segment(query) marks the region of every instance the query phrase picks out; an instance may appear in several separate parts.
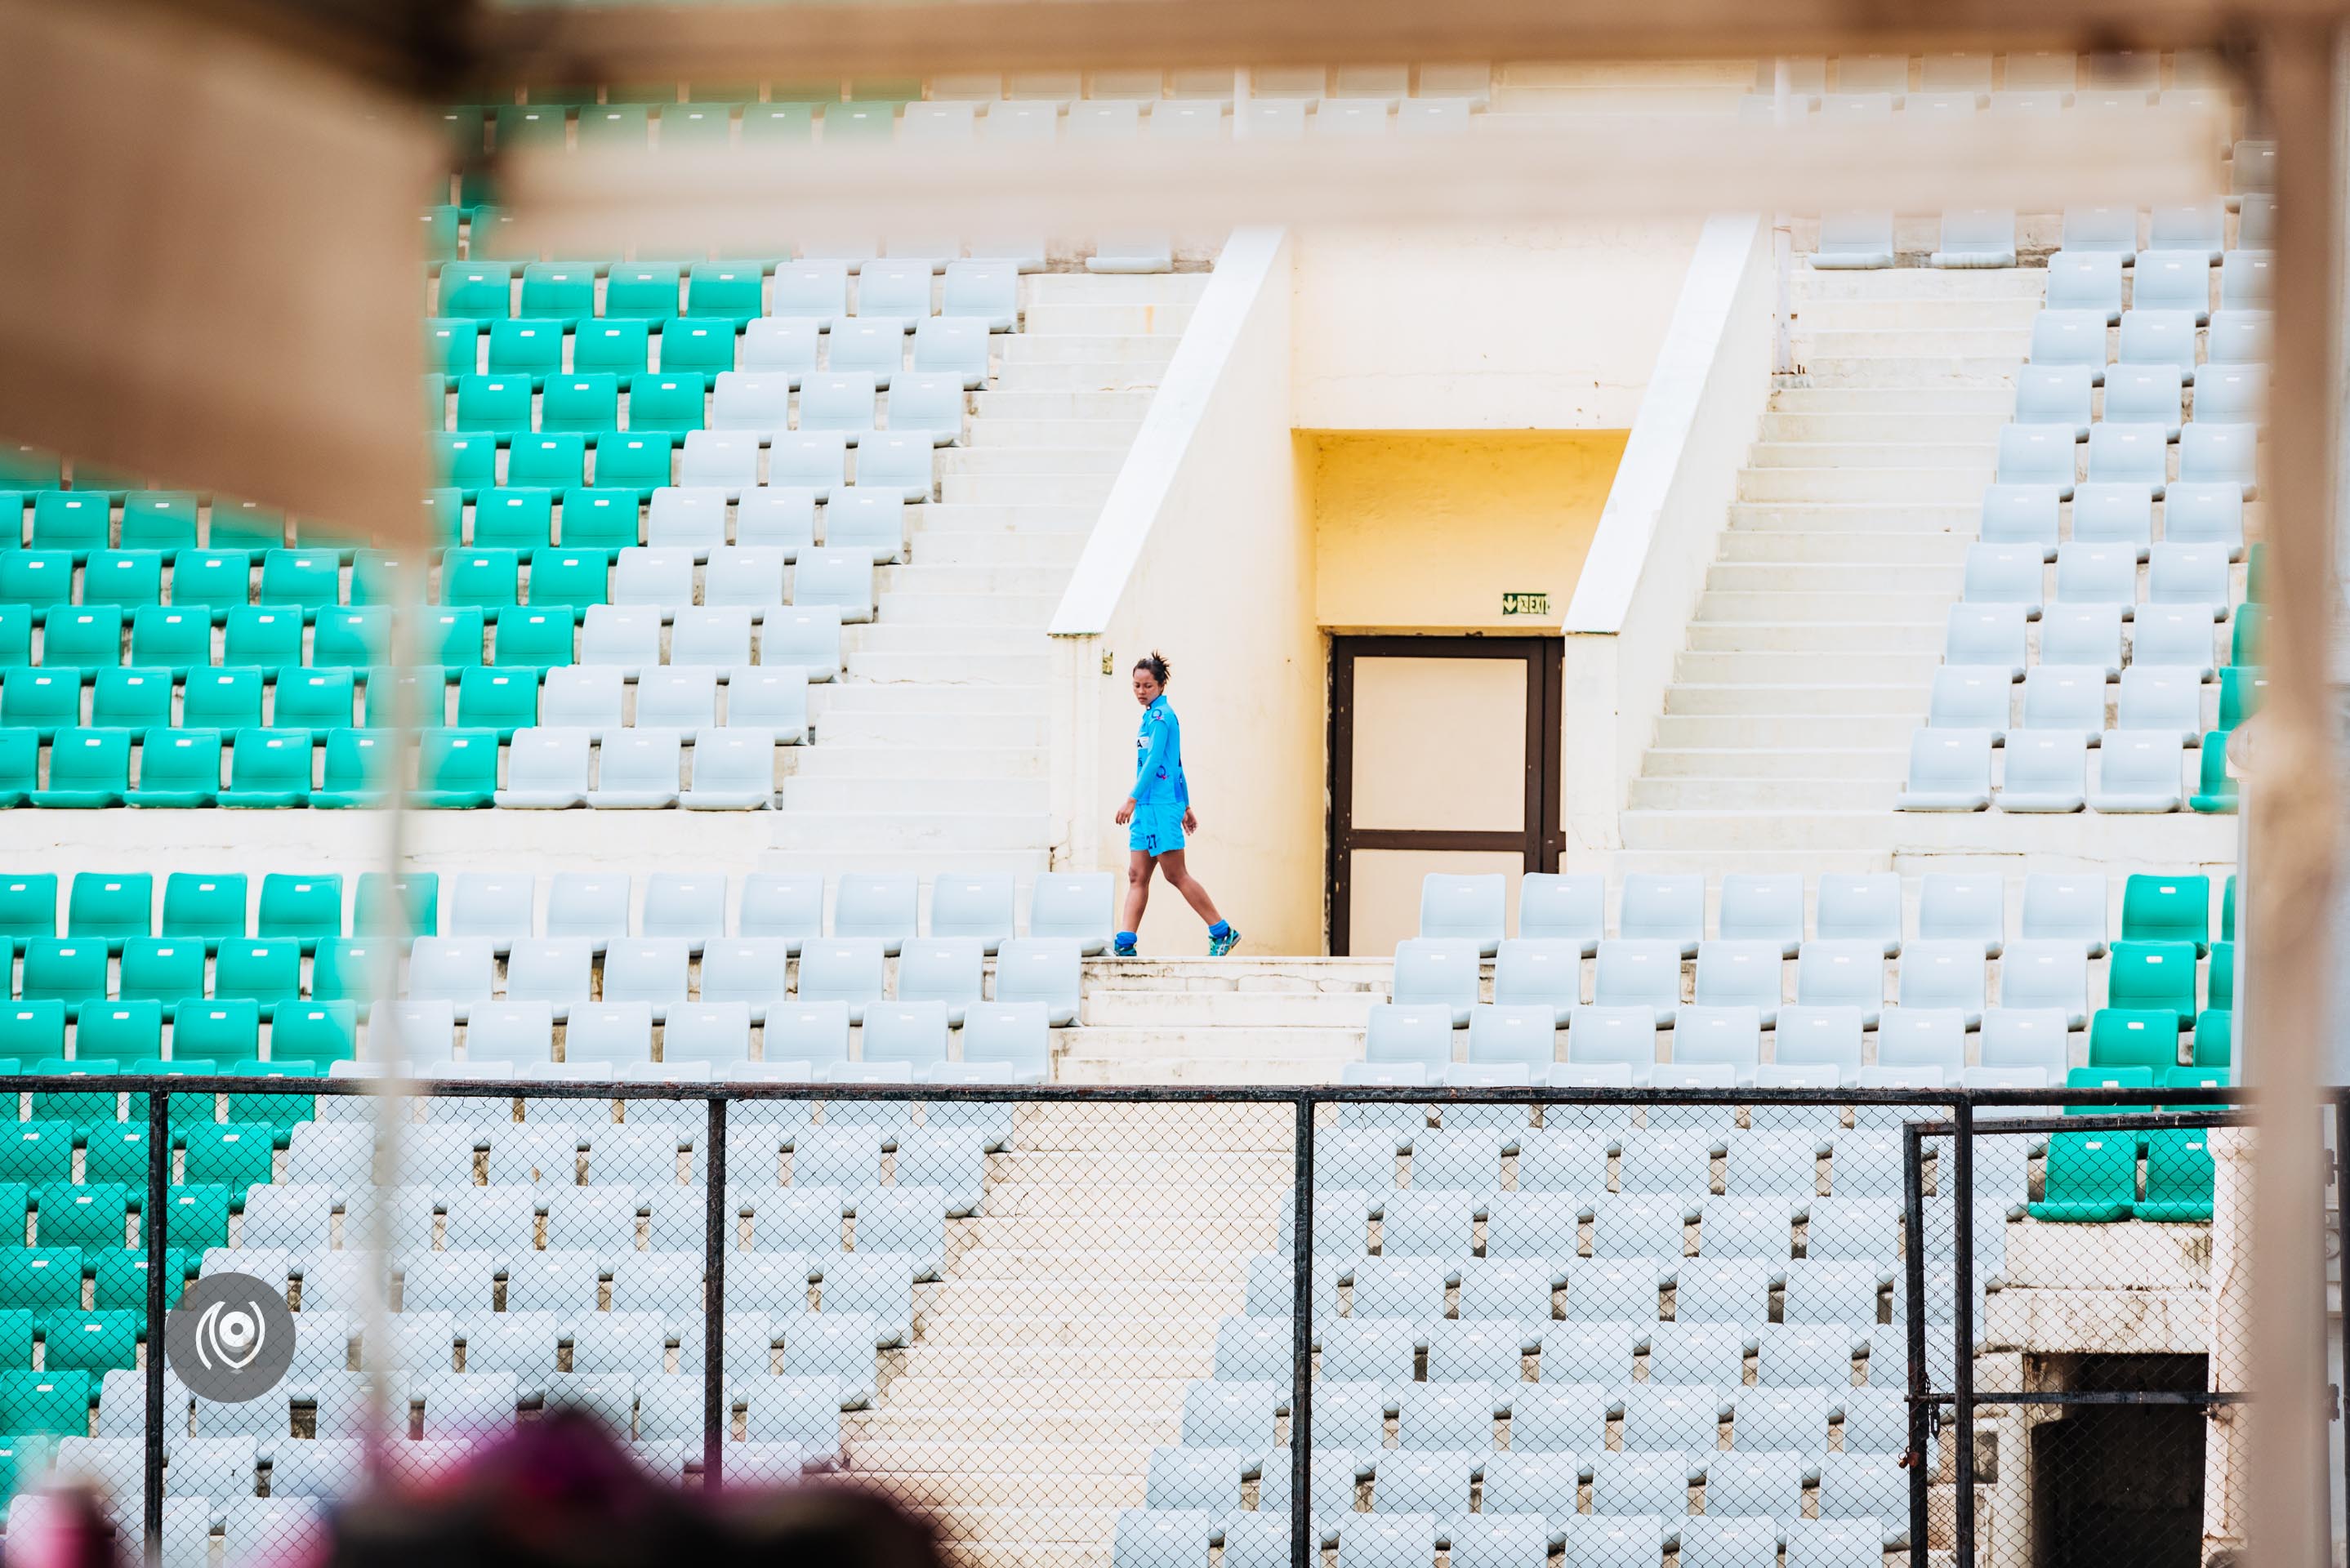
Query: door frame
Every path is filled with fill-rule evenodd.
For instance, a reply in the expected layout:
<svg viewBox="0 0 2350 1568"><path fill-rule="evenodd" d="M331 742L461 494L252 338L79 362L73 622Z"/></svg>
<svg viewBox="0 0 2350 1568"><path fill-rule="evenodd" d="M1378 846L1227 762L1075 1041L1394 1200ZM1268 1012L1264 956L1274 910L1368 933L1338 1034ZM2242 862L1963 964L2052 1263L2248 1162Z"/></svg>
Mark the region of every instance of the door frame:
<svg viewBox="0 0 2350 1568"><path fill-rule="evenodd" d="M1350 951L1351 859L1357 849L1521 851L1527 872L1557 871L1563 845L1562 775L1563 640L1555 637L1524 636L1333 635L1330 639L1329 817L1327 828L1328 950L1335 956ZM1525 800L1523 830L1356 828L1352 823L1355 665L1360 658L1490 659L1517 660L1526 665Z"/></svg>

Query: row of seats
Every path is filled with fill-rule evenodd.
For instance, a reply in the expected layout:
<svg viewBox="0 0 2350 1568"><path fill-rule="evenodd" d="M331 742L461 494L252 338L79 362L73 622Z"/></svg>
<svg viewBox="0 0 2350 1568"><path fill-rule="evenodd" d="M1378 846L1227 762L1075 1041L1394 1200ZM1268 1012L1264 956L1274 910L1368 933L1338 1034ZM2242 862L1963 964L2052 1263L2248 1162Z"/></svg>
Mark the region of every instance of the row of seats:
<svg viewBox="0 0 2350 1568"><path fill-rule="evenodd" d="M2091 91L2153 93L2166 88L2226 91L2231 80L2216 57L2183 50L2172 54L2170 79L2165 80L2161 50L2126 50L2079 55L2070 51L2004 51L1995 58L1991 53L1927 54L1920 56L1875 54L1767 58L1757 63L1756 91L1770 91L1783 66L1793 92L1817 95L1829 91L1831 68L1838 92L1904 94L1914 85L1928 92L2055 91L2069 95L2083 88Z"/></svg>
<svg viewBox="0 0 2350 1568"><path fill-rule="evenodd" d="M831 474L837 443L887 445L889 433L949 445L960 431L966 393L978 371L795 370L782 366L735 369L729 364L713 373L730 379L728 399L721 405L691 372L565 372L534 388L526 377L429 371L421 389L427 431L506 441L532 433L582 435L598 488L636 490L641 502L661 485L713 483L696 474L736 465L740 441L687 440L712 431L713 412L770 451L772 473L779 484L805 469L810 487L843 483ZM577 450L561 443L526 447L526 467L507 464L513 482L576 486ZM474 488L490 483L486 448L468 481ZM673 468L664 452L690 446L689 460ZM902 452L899 459L910 472L925 460ZM444 463L457 456L450 443L441 443ZM839 442L795 438L837 435Z"/></svg>
<svg viewBox="0 0 2350 1568"><path fill-rule="evenodd" d="M849 262L834 258L766 264L754 261L673 263L515 262L486 260L442 263L433 275L433 316L486 324L493 369L545 376L564 368L565 337L571 333L575 369L646 370L649 340L662 350L662 367L675 372L721 354L732 369L733 337L764 317L794 322L829 335L834 350L868 331L983 333L1014 329L1019 313L1018 269L1007 261L868 260L857 265L853 311Z"/></svg>
<svg viewBox="0 0 2350 1568"><path fill-rule="evenodd" d="M2212 1220L2215 1165L2209 1148L2209 1132L2200 1128L2155 1131L2138 1138L2126 1133L2059 1133L2049 1139L2043 1199L2030 1202L2029 1212L2034 1220L2064 1222L2113 1222L2134 1220L2161 1223L2208 1223ZM2143 1179L2138 1167L2141 1147L2144 1150Z"/></svg>
<svg viewBox="0 0 2350 1568"><path fill-rule="evenodd" d="M2199 251L2210 263L2238 253L2265 254L2274 237L2274 201L2267 191L2238 188L2227 202L2154 208L2148 216L2144 252L2139 246L2139 215L2133 208L2067 208L2064 215L2063 248L2049 258L2048 308L2105 308L2115 322L2123 309L2121 269L2146 254L2178 257ZM2018 217L2012 208L1964 208L1941 213L1937 247L1924 258L1929 266L1949 269L2007 268L2018 265ZM1892 267L1898 253L1893 213L1875 211L1825 214L1811 265L1815 270L1867 270ZM2057 113L2064 107L2053 94L1994 94L1989 107L1992 115L2032 116ZM1939 95L1911 103L1910 113L1945 121L1973 119L1979 105L1969 95ZM1889 119L1890 105L1879 99L1835 104L1828 113L1863 120ZM2265 298L2265 276L2254 280L2250 265L2239 267L2235 296L2222 303ZM1742 106L1742 116L1768 123L1777 117L1773 100L1750 98ZM2242 166L2245 177L2259 179L2260 158ZM2137 302L2149 306L2166 296L2159 288ZM2194 306L2208 320L2208 295Z"/></svg>
<svg viewBox="0 0 2350 1568"><path fill-rule="evenodd" d="M1937 670L1929 698L1928 727L1988 732L1994 745L2003 745L2010 729L2038 733L2069 732L2093 746L2108 725L2107 669L2095 663L2065 664L2043 660L2029 669L2019 685L2010 665L1947 663ZM2200 745L2207 732L2203 702L2204 671L2191 665L2158 663L2144 657L2178 630L2195 631L2192 620L2185 627L2141 622L2141 658L2120 673L2110 728L2140 733L2167 732L2176 744ZM2217 730L2231 731L2257 710L2266 678L2260 667L2231 664L2217 673ZM2209 648L2208 619L2201 622L2203 646Z"/></svg>
<svg viewBox="0 0 2350 1568"><path fill-rule="evenodd" d="M2226 770L2227 730L2208 731L2189 767L2194 782L2182 783L2178 733L2167 731L2011 731L2002 738L1986 730L1920 728L1912 734L1906 784L1896 803L1900 811L1986 811L1995 802L2003 812L2169 814L2189 807L2199 813L2233 813L2237 788ZM1992 762L1997 739L2005 762L1994 790ZM2094 745L2097 761L2095 780L2090 779L2087 759Z"/></svg>
<svg viewBox="0 0 2350 1568"><path fill-rule="evenodd" d="M1537 1568L1557 1543L1569 1563L1600 1568L1660 1568L1669 1546L1689 1568L1713 1568L1777 1557L1783 1544L1786 1568L1874 1568L1881 1560L1885 1521L1874 1518L1688 1518L1656 1514L1579 1514L1561 1506L1565 1475L1547 1475L1523 1490L1527 1502L1542 1501L1542 1510L1483 1514L1354 1514L1350 1505L1315 1513L1316 1549L1336 1541L1348 1561L1375 1568L1430 1568L1440 1542L1458 1568ZM1259 1511L1129 1508L1120 1511L1110 1554L1114 1568L1201 1568L1217 1543L1226 1568L1278 1568L1291 1561L1291 1522L1285 1504L1269 1511L1261 1502ZM1278 1472L1288 1463L1284 1449L1266 1459L1266 1469Z"/></svg>
<svg viewBox="0 0 2350 1568"><path fill-rule="evenodd" d="M159 919L156 876L144 872L78 872L67 888L64 930L59 929L59 878L54 872L0 877L0 934L20 956L33 938L61 936L99 942L117 955L135 937L192 938L211 950L241 936L296 939L307 955L349 932L360 938L400 934L486 940L499 954L532 936L587 939L598 954L613 940L682 939L695 956L722 938L781 941L796 957L805 942L826 937L878 940L891 957L918 936L979 939L990 954L1016 933L1016 883L1009 874L941 873L931 880L927 920L920 916L922 880L912 872L845 873L830 880L834 902L827 933L824 875L789 872L659 872L638 880L625 872L556 872L544 878L524 870L452 873L444 894L438 872L359 873L348 893L340 873L173 872L162 877ZM1042 873L1035 878L1025 935L1073 943L1090 955L1108 945L1113 885L1108 872Z"/></svg>
<svg viewBox="0 0 2350 1568"><path fill-rule="evenodd" d="M2205 606L2196 605L2139 605L2126 624L2118 604L2043 605L2035 637L2025 604L1960 604L1950 607L1942 654L1946 664L2005 669L2009 681L2022 680L2034 665L2095 670L2107 682L2120 678L2124 666L2124 629L2127 626L2130 664L2192 671L2203 681L2219 673L2213 659L2213 624ZM2264 612L2260 605L2239 606L2228 633L2221 666L2259 667Z"/></svg>
<svg viewBox="0 0 2350 1568"><path fill-rule="evenodd" d="M594 606L650 607L665 620L703 600L703 607L754 610L760 619L780 607L837 607L843 621L870 620L876 608L876 566L902 551L902 498L891 492L854 511L835 497L831 547L798 547L788 571L783 548L754 545L576 546L524 551L510 547L449 550L440 559L432 603L447 607L498 611L519 607L567 609L575 624ZM240 607L285 609L312 623L345 608L388 612L329 619L334 651L313 661L354 666L380 662L404 565L399 556L369 550L345 568L333 551L266 550L257 579L245 556L182 550L168 568L158 552L94 552L78 585L70 551L0 551L0 612L17 610L26 628L63 617L71 656L45 645L44 662L103 664L119 661L125 610L135 631L139 608L169 607L223 625ZM195 625L156 618L157 634L194 643ZM247 631L259 639L299 637L283 625L247 622ZM844 543L852 514L867 521L872 531L853 545ZM438 622L426 629L455 642L464 663L463 632Z"/></svg>
<svg viewBox="0 0 2350 1568"><path fill-rule="evenodd" d="M1996 874L1931 873L1919 878L1912 936L1919 940L1974 942L1983 957L1997 957L2008 935L2006 879ZM1820 940L1875 940L1886 958L1900 954L1903 938L1903 880L1898 873L1824 874L1810 884L1815 906L1811 935ZM1633 873L1621 878L1614 936L1678 942L1682 958L1694 958L1708 935L1706 877L1701 874ZM2088 957L2103 957L2110 931L2107 879L2099 874L2032 873L2023 877L2019 933L2026 940L2063 940L2084 944ZM1799 874L1731 874L1721 877L1714 935L1726 941L1777 941L1784 957L1795 957L1805 937L1806 879ZM2201 948L2210 940L2212 887L2208 875L2131 874L2124 883L2119 935L2124 940L2192 940ZM1606 881L1597 875L1528 874L1521 882L1516 936L1574 942L1587 958L1606 936ZM1423 939L1475 940L1482 956L1494 956L1504 936L1505 877L1430 873L1423 880L1419 934ZM2221 898L2220 937L2234 940L2235 878L2229 877Z"/></svg>

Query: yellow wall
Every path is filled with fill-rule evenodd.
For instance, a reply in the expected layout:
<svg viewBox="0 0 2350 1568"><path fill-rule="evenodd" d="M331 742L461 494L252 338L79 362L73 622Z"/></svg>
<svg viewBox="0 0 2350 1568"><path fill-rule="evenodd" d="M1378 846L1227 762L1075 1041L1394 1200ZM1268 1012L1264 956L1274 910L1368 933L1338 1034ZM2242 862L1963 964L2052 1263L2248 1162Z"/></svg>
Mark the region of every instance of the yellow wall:
<svg viewBox="0 0 2350 1568"><path fill-rule="evenodd" d="M1627 431L1296 431L1300 473L1308 491L1315 540L1317 619L1331 630L1542 632L1555 629L1573 591L1627 438ZM1547 616L1503 616L1502 595L1529 589L1550 594Z"/></svg>

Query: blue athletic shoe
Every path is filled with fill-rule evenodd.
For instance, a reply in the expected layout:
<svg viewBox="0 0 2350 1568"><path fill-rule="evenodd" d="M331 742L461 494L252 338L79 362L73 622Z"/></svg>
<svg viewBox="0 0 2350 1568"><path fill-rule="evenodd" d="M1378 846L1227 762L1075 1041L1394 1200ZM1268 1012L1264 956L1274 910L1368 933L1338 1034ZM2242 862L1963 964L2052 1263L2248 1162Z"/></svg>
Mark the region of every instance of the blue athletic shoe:
<svg viewBox="0 0 2350 1568"><path fill-rule="evenodd" d="M1236 928L1228 927L1224 934L1221 936L1211 936L1209 950L1209 957L1220 957L1227 955L1241 941L1241 934Z"/></svg>
<svg viewBox="0 0 2350 1568"><path fill-rule="evenodd" d="M1125 959L1131 959L1139 956L1138 948L1134 940L1121 936L1114 940L1112 957Z"/></svg>

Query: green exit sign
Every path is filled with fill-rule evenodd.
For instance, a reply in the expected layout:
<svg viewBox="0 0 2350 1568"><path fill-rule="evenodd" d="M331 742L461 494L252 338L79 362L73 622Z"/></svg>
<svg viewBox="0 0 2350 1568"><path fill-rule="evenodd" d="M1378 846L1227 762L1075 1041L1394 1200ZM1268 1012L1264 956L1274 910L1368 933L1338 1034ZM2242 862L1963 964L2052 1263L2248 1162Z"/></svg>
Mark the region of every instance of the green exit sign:
<svg viewBox="0 0 2350 1568"><path fill-rule="evenodd" d="M1506 617L1523 616L1547 616L1550 612L1549 597L1546 592L1518 591L1513 592L1504 591L1502 596L1502 614Z"/></svg>

